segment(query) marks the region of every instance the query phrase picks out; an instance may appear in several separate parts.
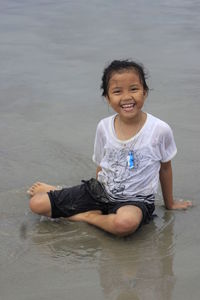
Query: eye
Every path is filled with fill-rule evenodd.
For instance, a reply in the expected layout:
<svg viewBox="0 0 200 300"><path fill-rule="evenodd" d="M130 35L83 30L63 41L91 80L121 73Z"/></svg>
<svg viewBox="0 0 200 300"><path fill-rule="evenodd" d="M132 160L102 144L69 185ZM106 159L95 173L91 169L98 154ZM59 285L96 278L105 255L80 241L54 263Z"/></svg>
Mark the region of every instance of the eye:
<svg viewBox="0 0 200 300"><path fill-rule="evenodd" d="M131 87L131 89L129 90L133 91L133 92L138 90L138 88L136 87Z"/></svg>
<svg viewBox="0 0 200 300"><path fill-rule="evenodd" d="M113 93L113 94L117 95L120 94L121 91L117 89L118 90L114 90Z"/></svg>

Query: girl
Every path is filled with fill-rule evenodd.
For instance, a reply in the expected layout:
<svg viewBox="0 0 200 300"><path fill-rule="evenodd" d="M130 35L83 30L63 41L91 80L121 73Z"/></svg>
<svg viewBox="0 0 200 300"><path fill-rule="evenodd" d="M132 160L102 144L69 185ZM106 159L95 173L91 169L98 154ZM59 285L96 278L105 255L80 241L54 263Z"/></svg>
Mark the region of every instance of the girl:
<svg viewBox="0 0 200 300"><path fill-rule="evenodd" d="M96 179L92 179L74 187L58 190L53 186L42 183L36 183L28 191L31 197L30 207L33 212L53 218L64 217L72 221L85 221L115 235L126 236L136 231L142 224L150 222L155 207L154 202L159 180L160 180L164 202L167 209L185 209L192 205L190 201L174 202L172 187L172 173L171 160L175 155L177 151L172 131L166 123L142 110L145 101L149 90L147 85L143 67L138 63L127 60L115 60L104 70L101 87L103 91L102 95L106 98L109 104L117 113L100 121L97 128L94 149L93 161L97 164Z"/></svg>

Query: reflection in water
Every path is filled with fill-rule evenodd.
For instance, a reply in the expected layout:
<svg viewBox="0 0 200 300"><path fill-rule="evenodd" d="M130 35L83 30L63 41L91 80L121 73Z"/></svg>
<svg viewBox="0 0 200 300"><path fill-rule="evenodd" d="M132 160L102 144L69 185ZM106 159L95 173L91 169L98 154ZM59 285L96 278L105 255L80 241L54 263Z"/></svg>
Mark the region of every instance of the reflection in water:
<svg viewBox="0 0 200 300"><path fill-rule="evenodd" d="M74 271L80 267L80 264L84 264L85 271L93 269L98 272L105 299L115 300L142 299L148 300L163 299L170 300L175 281L173 271L174 240L173 233L174 220L172 215L160 208L158 217L150 224L143 227L135 234L128 238L118 239L85 224L79 223L73 223L65 221L51 222L43 217L36 227L34 233L31 237L33 241L45 255L63 263L67 269L73 268Z"/></svg>
<svg viewBox="0 0 200 300"><path fill-rule="evenodd" d="M72 265L71 264L81 263L82 261L91 263L95 262L99 255L99 251L101 251L101 247L97 240L95 236L95 231L92 227L88 229L86 224L76 223L65 221L64 219L56 220L49 220L48 218L42 217L40 222L37 225L35 229L34 235L31 237L33 242L38 245L45 254L46 255L50 255L52 259L61 260L66 264ZM88 230L83 230L85 226Z"/></svg>
<svg viewBox="0 0 200 300"><path fill-rule="evenodd" d="M141 299L148 299L152 300L159 299L163 299L170 300L172 291L174 286L173 261L173 251L174 247L173 242L173 218L165 212L164 212L162 217L157 218L154 223L146 226L134 236L134 234L129 240L121 241L117 247L115 243L108 241L104 245L104 253L101 254L107 259L101 259L99 270L101 279L101 283L105 294L108 299Z"/></svg>

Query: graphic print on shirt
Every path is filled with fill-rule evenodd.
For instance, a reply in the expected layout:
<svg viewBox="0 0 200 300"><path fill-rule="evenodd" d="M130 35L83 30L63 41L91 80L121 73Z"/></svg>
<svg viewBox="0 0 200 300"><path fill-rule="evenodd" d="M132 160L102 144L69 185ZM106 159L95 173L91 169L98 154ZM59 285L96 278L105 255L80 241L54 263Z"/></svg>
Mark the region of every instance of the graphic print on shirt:
<svg viewBox="0 0 200 300"><path fill-rule="evenodd" d="M140 161L142 160L142 156L138 151L125 148L119 149L107 148L106 151L105 158L109 166L111 171L107 179L106 185L107 185L110 192L114 195L118 195L123 196L123 193L125 189L125 184L124 184L128 179L132 172L137 172L137 170L139 166ZM132 152L134 159L134 167L130 169L129 165L128 158L130 151Z"/></svg>

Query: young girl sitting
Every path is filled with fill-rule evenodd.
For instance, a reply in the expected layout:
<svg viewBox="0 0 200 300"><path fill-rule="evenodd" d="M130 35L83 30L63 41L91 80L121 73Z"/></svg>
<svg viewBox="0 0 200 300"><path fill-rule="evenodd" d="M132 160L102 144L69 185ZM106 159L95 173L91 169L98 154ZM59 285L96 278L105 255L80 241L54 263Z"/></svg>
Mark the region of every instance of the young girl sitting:
<svg viewBox="0 0 200 300"><path fill-rule="evenodd" d="M142 65L128 60L115 60L104 70L101 87L103 91L102 95L106 98L109 104L117 114L101 120L97 127L94 149L93 161L97 164L96 179L90 179L77 186L58 190L55 186L51 186L40 182L34 184L28 191L31 197L30 202L30 208L35 213L53 218L65 217L72 221L84 221L118 236L126 236L136 231L143 223L147 223L151 220L154 209L154 201L160 179L164 202L167 209L185 209L193 204L189 201L174 201L172 187L172 173L171 160L175 155L177 151L172 131L166 123L142 110L145 101L149 90Z"/></svg>

